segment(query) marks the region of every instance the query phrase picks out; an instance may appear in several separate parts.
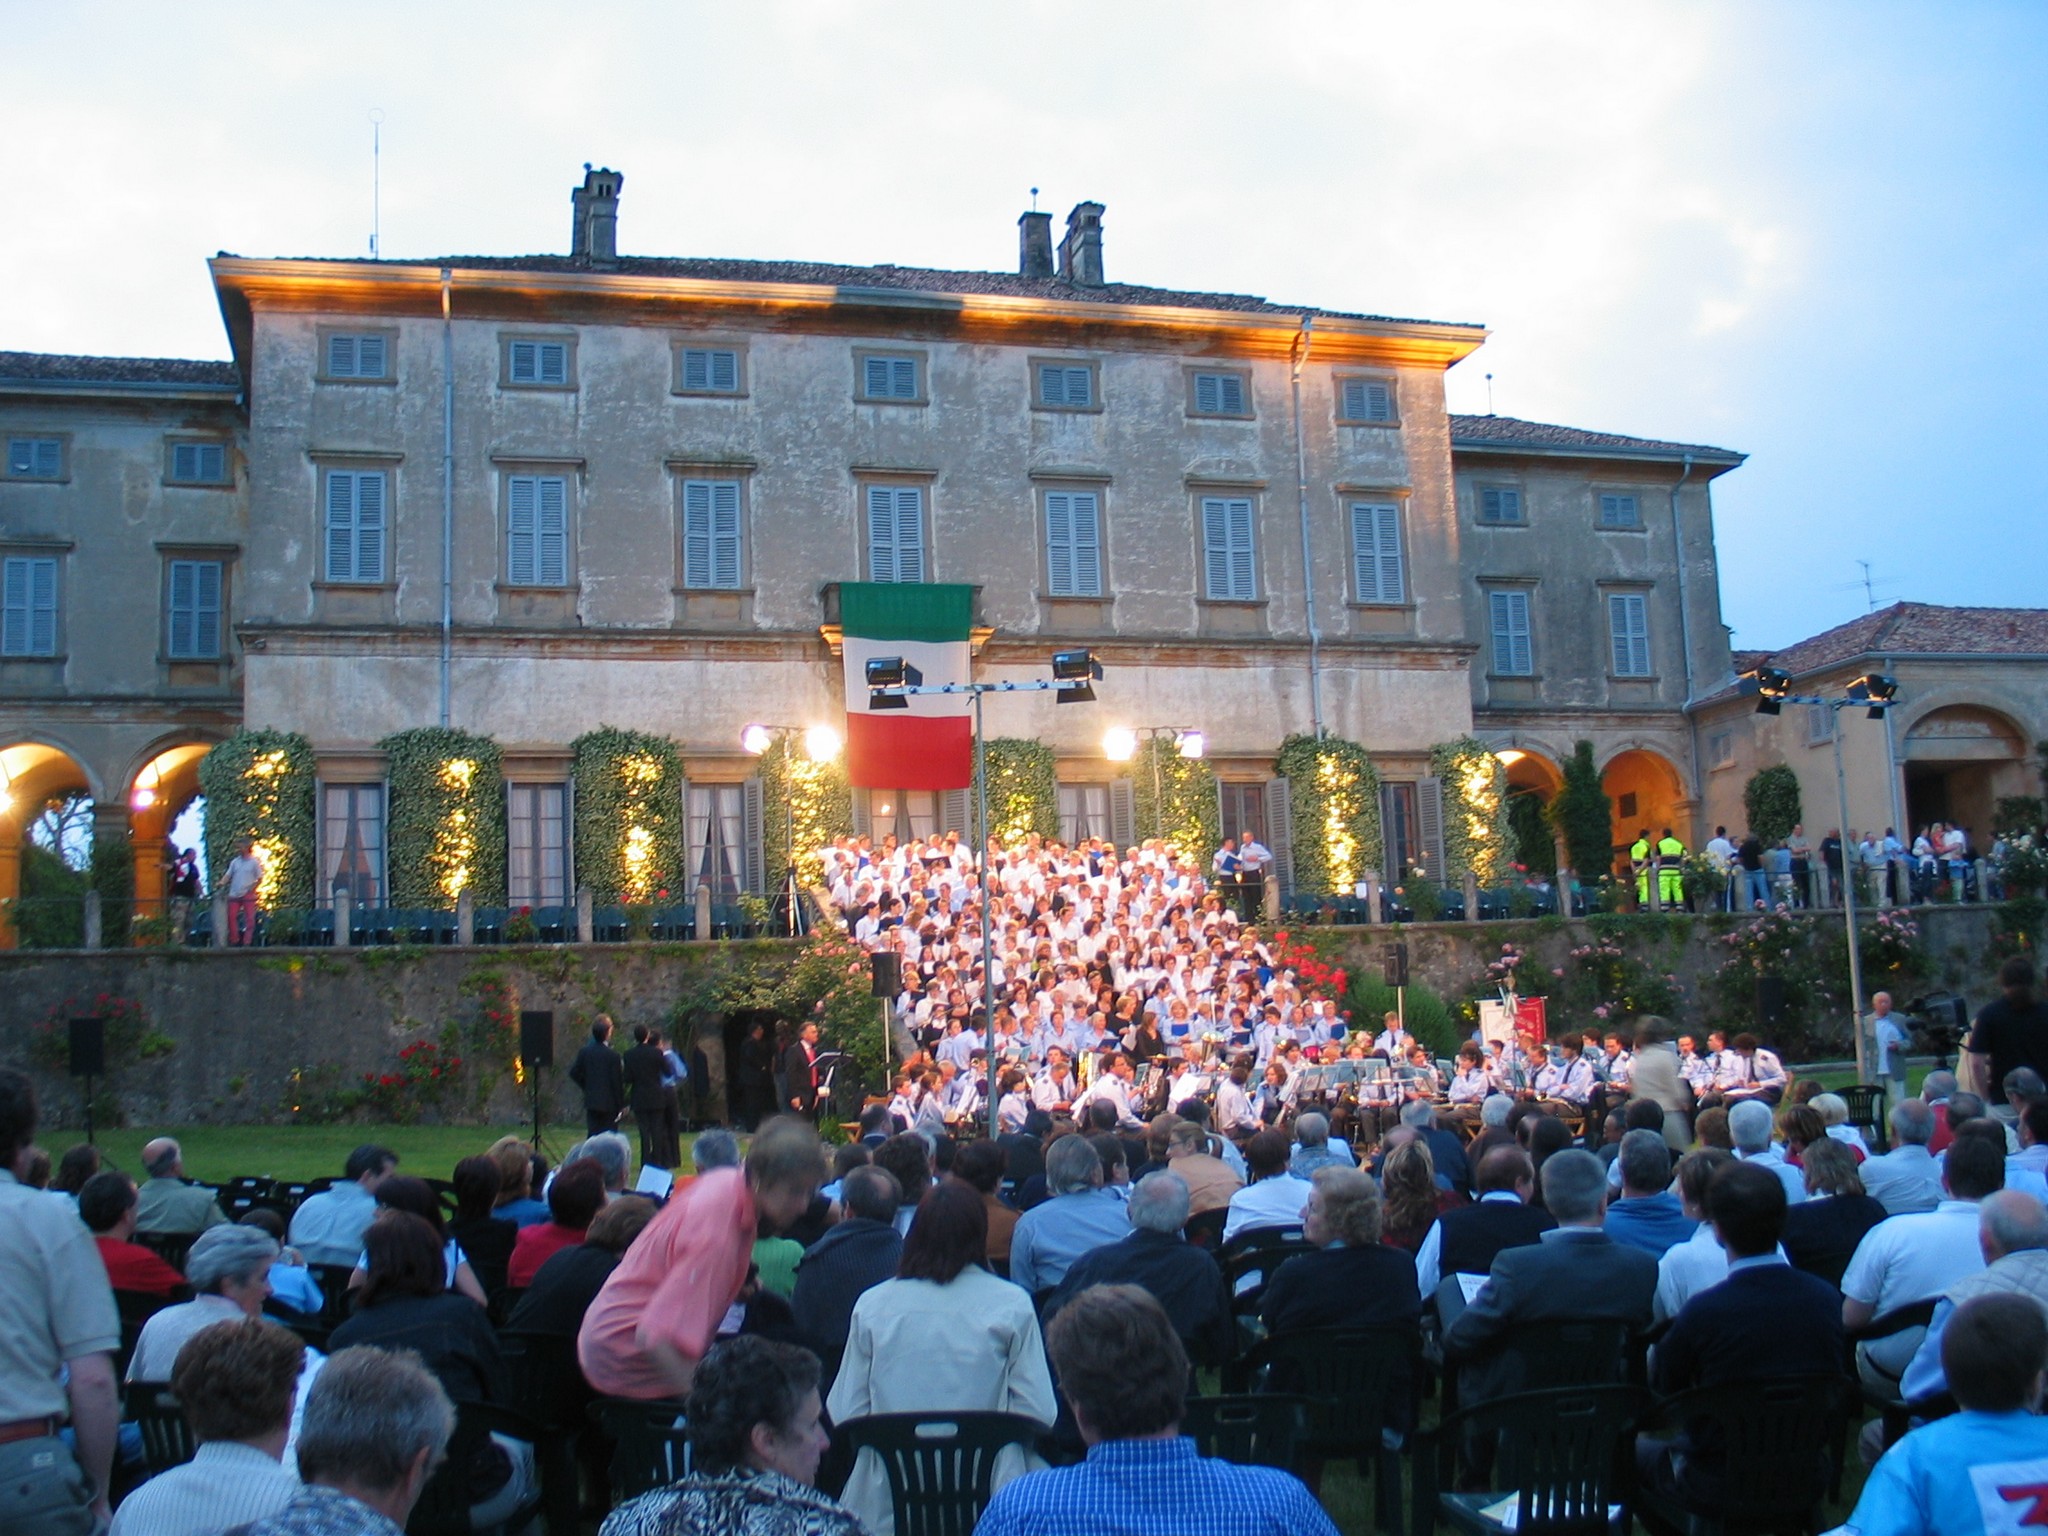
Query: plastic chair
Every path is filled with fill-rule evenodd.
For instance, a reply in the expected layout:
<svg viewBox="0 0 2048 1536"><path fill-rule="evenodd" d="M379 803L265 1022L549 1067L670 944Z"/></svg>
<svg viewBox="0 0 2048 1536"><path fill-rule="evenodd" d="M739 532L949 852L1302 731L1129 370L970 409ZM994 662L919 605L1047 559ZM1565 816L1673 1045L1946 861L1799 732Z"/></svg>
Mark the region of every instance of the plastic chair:
<svg viewBox="0 0 2048 1536"><path fill-rule="evenodd" d="M348 1286L354 1267L343 1265L308 1264L307 1268L321 1289L323 1304L316 1325L331 1332L352 1316L354 1295Z"/></svg>
<svg viewBox="0 0 2048 1536"><path fill-rule="evenodd" d="M145 1463L151 1476L191 1461L196 1453L196 1441L177 1401L167 1383L134 1382L127 1386L125 1404L126 1416L136 1424L141 1436Z"/></svg>
<svg viewBox="0 0 2048 1536"><path fill-rule="evenodd" d="M1223 1229L1227 1222L1228 1212L1225 1206L1190 1217L1184 1229L1185 1240L1192 1245L1213 1252L1221 1247Z"/></svg>
<svg viewBox="0 0 2048 1536"><path fill-rule="evenodd" d="M1800 1375L1734 1382L1694 1389L1658 1403L1637 1419L1630 1432L1669 1440L1684 1435L1690 1444L1688 1472L1701 1471L1702 1451L1717 1453L1722 1465L1740 1473L1716 1479L1712 1497L1686 1490L1673 1494L1651 1485L1639 1488L1635 1516L1660 1536L1748 1536L1752 1533L1815 1533L1826 1524L1822 1511L1840 1460L1853 1385L1845 1376Z"/></svg>
<svg viewBox="0 0 2048 1536"><path fill-rule="evenodd" d="M137 1231L133 1236L133 1242L152 1251L182 1274L190 1250L197 1238L198 1233L166 1233Z"/></svg>
<svg viewBox="0 0 2048 1536"><path fill-rule="evenodd" d="M1451 1414L1416 1439L1411 1464L1411 1536L1430 1536L1440 1517L1468 1536L1489 1536L1502 1530L1502 1522L1483 1513L1504 1490L1516 1493L1516 1536L1607 1536L1611 1529L1627 1530L1633 1491L1629 1429L1644 1404L1644 1394L1635 1387L1608 1385L1567 1387L1502 1396ZM1452 1491L1462 1446L1474 1440L1486 1443L1494 1492ZM1620 1505L1619 1525L1611 1525L1609 1510Z"/></svg>
<svg viewBox="0 0 2048 1536"><path fill-rule="evenodd" d="M524 1330L501 1330L498 1335L502 1357L510 1375L512 1400L544 1432L536 1447L543 1503L550 1531L575 1531L577 1524L577 1441L587 1422L587 1409L594 1395L581 1372L574 1335Z"/></svg>
<svg viewBox="0 0 2048 1536"><path fill-rule="evenodd" d="M1848 1124L1865 1131L1879 1154L1889 1151L1885 1120L1887 1091L1883 1085L1859 1084L1836 1090L1848 1106Z"/></svg>
<svg viewBox="0 0 2048 1536"><path fill-rule="evenodd" d="M1521 1364L1520 1383L1505 1380L1499 1384L1544 1389L1618 1384L1626 1380L1630 1331L1623 1321L1588 1321L1547 1322L1508 1330L1491 1354L1515 1357ZM1443 1411L1447 1414L1456 1409L1457 1370L1445 1371Z"/></svg>
<svg viewBox="0 0 2048 1536"><path fill-rule="evenodd" d="M891 1491L896 1536L969 1536L992 1496L992 1479L998 1454L1010 1444L1031 1446L1042 1431L1040 1424L1019 1415L992 1413L874 1415L849 1421L837 1427L856 1451L873 1449L882 1461Z"/></svg>
<svg viewBox="0 0 2048 1536"><path fill-rule="evenodd" d="M1189 1397L1181 1424L1181 1433L1195 1440L1199 1454L1243 1465L1263 1465L1294 1472L1300 1457L1300 1444L1307 1434L1310 1399L1280 1392Z"/></svg>
<svg viewBox="0 0 2048 1536"><path fill-rule="evenodd" d="M405 1525L407 1536L468 1536L478 1531L506 1533L520 1531L537 1515L542 1503L537 1492L493 1524L481 1528L472 1524L472 1464L495 1432L535 1445L540 1440L539 1428L523 1416L488 1404L464 1402L456 1404L456 1423L443 1464L427 1482Z"/></svg>
<svg viewBox="0 0 2048 1536"><path fill-rule="evenodd" d="M1243 1234L1224 1245L1217 1255L1232 1297L1232 1311L1241 1314L1255 1312L1264 1290L1279 1267L1292 1257L1317 1252L1317 1246L1303 1238L1300 1227L1257 1230Z"/></svg>
<svg viewBox="0 0 2048 1536"><path fill-rule="evenodd" d="M682 1400L635 1400L600 1398L589 1409L601 1432L614 1443L609 1479L613 1507L675 1480L690 1471Z"/></svg>

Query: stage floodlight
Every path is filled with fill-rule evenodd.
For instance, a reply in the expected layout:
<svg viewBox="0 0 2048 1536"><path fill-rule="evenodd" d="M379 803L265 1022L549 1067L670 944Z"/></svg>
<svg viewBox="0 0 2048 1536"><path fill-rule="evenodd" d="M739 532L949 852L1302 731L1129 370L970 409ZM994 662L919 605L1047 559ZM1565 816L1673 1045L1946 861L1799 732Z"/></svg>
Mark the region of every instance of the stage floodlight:
<svg viewBox="0 0 2048 1536"><path fill-rule="evenodd" d="M910 707L908 698L901 693L882 690L871 690L869 697L869 707L870 711L893 710L906 710Z"/></svg>
<svg viewBox="0 0 2048 1536"><path fill-rule="evenodd" d="M1096 701L1097 694L1089 681L1084 680L1060 686L1055 693L1055 703L1062 704Z"/></svg>
<svg viewBox="0 0 2048 1536"><path fill-rule="evenodd" d="M765 724L751 723L744 727L740 735L740 742L744 751L752 755L762 755L773 744L774 732Z"/></svg>
<svg viewBox="0 0 2048 1536"><path fill-rule="evenodd" d="M1178 753L1183 759L1196 760L1203 758L1206 748L1205 734L1198 730L1186 730L1178 733L1176 743Z"/></svg>
<svg viewBox="0 0 2048 1536"><path fill-rule="evenodd" d="M1052 659L1052 674L1054 679L1059 681L1086 680L1099 680L1104 676L1102 666L1087 649L1056 652Z"/></svg>
<svg viewBox="0 0 2048 1536"><path fill-rule="evenodd" d="M1137 737L1135 732L1125 727L1113 727L1104 733L1103 748L1105 757L1111 762L1128 762L1134 757L1137 745Z"/></svg>
<svg viewBox="0 0 2048 1536"><path fill-rule="evenodd" d="M843 743L840 733L832 726L823 723L810 726L804 734L806 754L814 763L826 763L838 757Z"/></svg>
<svg viewBox="0 0 2048 1536"><path fill-rule="evenodd" d="M920 686L923 681L920 670L900 656L870 658L865 665L865 679L870 689L903 686Z"/></svg>

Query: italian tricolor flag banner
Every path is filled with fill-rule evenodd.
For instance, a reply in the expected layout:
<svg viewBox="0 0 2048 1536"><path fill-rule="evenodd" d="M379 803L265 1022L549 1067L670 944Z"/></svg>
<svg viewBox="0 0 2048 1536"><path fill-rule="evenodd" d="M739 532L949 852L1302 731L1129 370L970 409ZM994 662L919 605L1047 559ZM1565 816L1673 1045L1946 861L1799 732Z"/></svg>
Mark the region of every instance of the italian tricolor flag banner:
<svg viewBox="0 0 2048 1536"><path fill-rule="evenodd" d="M839 588L847 707L847 765L850 784L855 787L936 791L966 788L972 784L971 704L968 695L926 695L907 698L908 709L871 710L865 669L869 659L899 656L921 672L925 685L969 682L972 587L964 584L845 583Z"/></svg>

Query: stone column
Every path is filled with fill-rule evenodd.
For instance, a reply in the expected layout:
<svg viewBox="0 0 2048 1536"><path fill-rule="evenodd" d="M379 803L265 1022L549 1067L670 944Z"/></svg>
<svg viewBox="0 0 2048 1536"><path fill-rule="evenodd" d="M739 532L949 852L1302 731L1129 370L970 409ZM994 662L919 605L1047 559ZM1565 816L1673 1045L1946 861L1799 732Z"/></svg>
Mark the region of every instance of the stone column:
<svg viewBox="0 0 2048 1536"><path fill-rule="evenodd" d="M458 895L456 904L457 944L461 946L472 946L475 942L475 907L472 893L466 886Z"/></svg>
<svg viewBox="0 0 2048 1536"><path fill-rule="evenodd" d="M695 937L699 940L709 940L712 936L713 912L712 893L707 883L701 883L695 888L694 899Z"/></svg>
<svg viewBox="0 0 2048 1536"><path fill-rule="evenodd" d="M575 894L577 942L586 946L595 942L593 903L592 894L588 887L579 887Z"/></svg>
<svg viewBox="0 0 2048 1536"><path fill-rule="evenodd" d="M1478 901L1478 888L1474 872L1468 868L1462 875L1462 889L1465 921L1477 922L1479 918Z"/></svg>

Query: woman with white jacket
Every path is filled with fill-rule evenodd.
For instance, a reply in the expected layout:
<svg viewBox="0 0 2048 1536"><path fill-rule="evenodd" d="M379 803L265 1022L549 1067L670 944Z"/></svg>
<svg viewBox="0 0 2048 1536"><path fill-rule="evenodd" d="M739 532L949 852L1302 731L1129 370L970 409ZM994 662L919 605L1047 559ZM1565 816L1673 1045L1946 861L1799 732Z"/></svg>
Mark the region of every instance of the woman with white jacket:
<svg viewBox="0 0 2048 1536"><path fill-rule="evenodd" d="M1049 1428L1055 1420L1056 1402L1032 1299L1023 1289L984 1270L988 1218L978 1191L949 1176L926 1193L905 1240L896 1278L866 1291L855 1305L844 1355L827 1406L836 1426L864 1416L897 1413L1001 1412L1021 1415ZM882 1460L873 1450L863 1450L841 1499L877 1536L893 1536L893 1506ZM1043 1463L1015 1445L1000 1454L993 1473L996 1488Z"/></svg>

